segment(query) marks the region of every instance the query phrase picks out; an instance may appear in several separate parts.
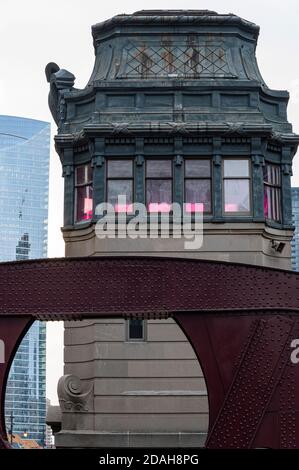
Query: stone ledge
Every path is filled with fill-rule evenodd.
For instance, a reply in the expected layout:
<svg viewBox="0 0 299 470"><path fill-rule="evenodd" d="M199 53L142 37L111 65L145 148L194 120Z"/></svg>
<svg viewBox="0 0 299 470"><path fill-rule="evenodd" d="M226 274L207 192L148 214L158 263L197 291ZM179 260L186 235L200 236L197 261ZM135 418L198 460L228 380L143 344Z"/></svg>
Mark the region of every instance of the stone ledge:
<svg viewBox="0 0 299 470"><path fill-rule="evenodd" d="M172 447L204 447L207 435L206 433L194 433L190 432L178 433L151 433L109 432L81 431L60 431L55 437L55 442L56 448L98 448L121 447L147 447L151 448Z"/></svg>

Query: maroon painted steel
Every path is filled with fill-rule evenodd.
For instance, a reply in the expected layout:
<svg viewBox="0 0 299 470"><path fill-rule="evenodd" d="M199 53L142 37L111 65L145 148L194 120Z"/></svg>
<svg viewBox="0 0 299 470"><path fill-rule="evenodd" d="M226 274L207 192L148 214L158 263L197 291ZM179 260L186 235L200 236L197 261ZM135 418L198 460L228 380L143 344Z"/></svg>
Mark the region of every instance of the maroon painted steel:
<svg viewBox="0 0 299 470"><path fill-rule="evenodd" d="M4 263L0 264L0 338L6 342L6 363L0 366L1 436L5 440L5 434L3 413L5 384L9 368L16 346L33 319L78 319L100 317L122 317L139 316L145 318L159 318L172 316L183 330L191 343L203 369L208 389L210 418L207 448L250 448L255 447L294 448L299 446L299 366L291 362L291 341L299 337L299 275L293 272L229 263L161 258L109 258L96 257L92 258L58 259Z"/></svg>
<svg viewBox="0 0 299 470"><path fill-rule="evenodd" d="M0 315L26 315L30 314L36 318L51 319L90 318L98 315L123 316L141 312L154 316L165 315L180 311L254 311L299 311L299 275L293 272L230 263L162 258L90 257L88 258L35 260L0 264Z"/></svg>
<svg viewBox="0 0 299 470"><path fill-rule="evenodd" d="M8 318L6 317L0 317L0 337L4 342L5 347L4 352L4 363L0 362L0 435L0 448L8 446L4 416L5 392L6 385L9 371L13 358L22 339L25 334L34 321L32 317L27 315L27 316L18 317L12 316Z"/></svg>
<svg viewBox="0 0 299 470"><path fill-rule="evenodd" d="M174 317L183 330L193 346L202 367L208 390L210 415L209 430L206 446L210 448L253 448L260 447L281 448L299 448L298 433L298 423L299 402L295 403L295 395L299 389L299 379L298 366L290 362L291 350L290 346L292 339L299 337L299 323L297 316L285 315L247 315L237 316L204 315L192 313L174 314Z"/></svg>

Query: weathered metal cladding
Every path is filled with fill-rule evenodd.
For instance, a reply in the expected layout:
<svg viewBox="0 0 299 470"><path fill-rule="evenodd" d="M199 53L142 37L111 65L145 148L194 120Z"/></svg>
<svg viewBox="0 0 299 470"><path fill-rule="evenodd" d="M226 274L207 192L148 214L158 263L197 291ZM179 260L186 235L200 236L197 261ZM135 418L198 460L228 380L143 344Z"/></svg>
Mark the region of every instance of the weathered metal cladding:
<svg viewBox="0 0 299 470"><path fill-rule="evenodd" d="M232 126L238 124L239 131L246 135L248 131L242 128L242 124L269 125L270 132L292 133L291 125L287 121L288 92L271 90L266 86L258 67L255 52L259 27L232 14L218 14L205 10L161 11L138 11L131 15L120 15L92 27L95 52L95 62L93 71L85 89L81 90L74 88L74 75L52 63L47 66L47 78L51 85L50 98L50 108L59 127L59 136L83 132L77 139L81 140L87 129L110 135L129 133L134 134L136 126L145 132L154 132L148 124L176 122L184 122L191 133L195 124L204 125L220 125L220 133L232 132ZM126 123L124 127L116 127L117 123ZM58 139L58 147L62 142Z"/></svg>

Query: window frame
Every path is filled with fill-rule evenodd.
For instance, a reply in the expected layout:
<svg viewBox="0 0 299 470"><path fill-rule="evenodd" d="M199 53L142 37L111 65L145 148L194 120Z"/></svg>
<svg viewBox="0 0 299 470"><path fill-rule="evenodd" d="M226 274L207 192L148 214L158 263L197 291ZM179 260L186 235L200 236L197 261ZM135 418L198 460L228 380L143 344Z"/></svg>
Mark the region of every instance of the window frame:
<svg viewBox="0 0 299 470"><path fill-rule="evenodd" d="M134 204L135 200L135 158L131 156L132 157L125 155L127 156L122 157L116 156L110 156L106 157L105 166L105 196L106 202L112 204L108 199L108 191L109 181L131 181L132 185L132 200L130 204ZM109 177L108 174L109 161L131 161L132 165L132 176L130 177ZM122 212L121 212L120 211L115 213L119 213L123 213L127 215L130 215L130 211Z"/></svg>
<svg viewBox="0 0 299 470"><path fill-rule="evenodd" d="M267 187L270 188L270 192L274 191L279 193L279 201L278 205L279 211L279 219L270 218L265 215L265 209L264 212L264 216L266 221L273 223L281 224L282 222L283 213L282 208L282 176L281 167L279 163L274 163L266 161L265 164L266 169L268 166L275 167L279 170L279 180L280 180L279 184L271 183L267 181L265 181L263 173L263 190L264 198L263 202L265 202L265 190Z"/></svg>
<svg viewBox="0 0 299 470"><path fill-rule="evenodd" d="M145 196L144 198L145 202L145 206L148 214L161 214L161 211L155 212L150 212L148 208L147 193L147 182L148 180L169 181L171 182L171 204L173 203L174 199L174 174L173 161L173 157L170 156L166 157L161 157L151 156L153 157L149 157L145 158L144 173L144 188ZM170 164L171 170L171 176L169 177L163 177L159 176L155 177L147 177L147 165L149 161L170 161L171 165Z"/></svg>
<svg viewBox="0 0 299 470"><path fill-rule="evenodd" d="M251 158L244 156L239 157L231 156L222 156L222 173L221 177L222 185L222 215L225 217L251 217L253 213L252 198L252 171ZM249 203L250 207L248 211L225 212L225 180L247 180L249 183ZM248 176L242 176L244 177L236 176L224 176L224 165L226 160L243 161L248 161Z"/></svg>
<svg viewBox="0 0 299 470"><path fill-rule="evenodd" d="M85 163L79 164L74 167L74 200L74 223L77 224L89 223L92 220L93 216L94 205L93 194L93 169L91 165L91 162L89 162ZM90 218L86 219L79 220L77 219L78 199L78 188L87 187L89 186L92 188L92 214ZM77 181L77 169L81 167L82 167L86 168L90 167L91 174L91 178L89 181L87 177L87 181L87 182L82 183L78 184ZM87 175L88 177L89 172L87 169Z"/></svg>
<svg viewBox="0 0 299 470"><path fill-rule="evenodd" d="M142 342L142 343L147 341L147 323L145 319L136 318L126 319L126 342L130 342L134 343L138 342ZM133 320L140 320L142 323L142 334L143 332L142 338L131 338L130 335L130 321Z"/></svg>
<svg viewBox="0 0 299 470"><path fill-rule="evenodd" d="M195 157L186 156L183 160L183 202L186 203L186 180L209 180L210 182L210 211L203 211L203 216L211 216L213 213L213 205L214 201L213 194L213 171L212 158L210 157L202 156L204 157L193 156ZM210 175L209 177L205 176L199 177L201 176L186 176L186 162L189 161L196 161L199 160L204 160L209 161L210 167ZM195 212L191 212L192 215Z"/></svg>

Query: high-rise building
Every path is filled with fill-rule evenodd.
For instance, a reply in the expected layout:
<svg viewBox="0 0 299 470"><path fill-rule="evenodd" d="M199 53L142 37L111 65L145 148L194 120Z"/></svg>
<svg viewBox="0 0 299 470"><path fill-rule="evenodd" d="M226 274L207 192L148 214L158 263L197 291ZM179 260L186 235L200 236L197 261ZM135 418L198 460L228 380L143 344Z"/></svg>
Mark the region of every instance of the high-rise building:
<svg viewBox="0 0 299 470"><path fill-rule="evenodd" d="M0 261L21 260L46 257L47 251L49 155L50 123L31 119L9 116L0 116ZM27 333L19 348L12 365L7 386L5 410L7 430L19 435L36 440L42 445L45 437L46 393L45 389L46 383L46 328L44 323L36 322Z"/></svg>
<svg viewBox="0 0 299 470"><path fill-rule="evenodd" d="M46 425L45 437L44 446L46 448L53 448L54 446L54 438L52 430L50 426ZM47 397L46 402L46 409L49 410L47 409L51 406L51 402Z"/></svg>
<svg viewBox="0 0 299 470"><path fill-rule="evenodd" d="M295 228L294 236L293 237L291 244L292 250L292 269L296 271L299 271L299 187L295 187L293 188L292 189L292 207L293 221Z"/></svg>

